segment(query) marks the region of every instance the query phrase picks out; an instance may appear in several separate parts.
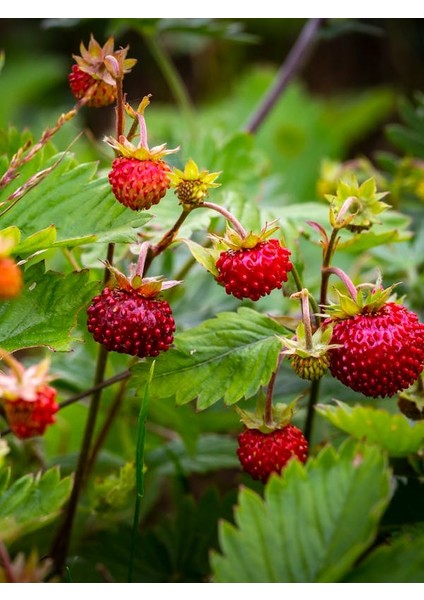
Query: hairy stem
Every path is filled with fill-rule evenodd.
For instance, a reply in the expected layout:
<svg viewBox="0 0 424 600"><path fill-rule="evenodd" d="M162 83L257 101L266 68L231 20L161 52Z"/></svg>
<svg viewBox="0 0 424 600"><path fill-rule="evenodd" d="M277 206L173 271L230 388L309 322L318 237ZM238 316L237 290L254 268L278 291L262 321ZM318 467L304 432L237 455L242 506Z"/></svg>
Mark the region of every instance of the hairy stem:
<svg viewBox="0 0 424 600"><path fill-rule="evenodd" d="M324 307L327 303L328 283L330 274L327 270L331 263L331 261L339 239L338 229L333 229L331 235L330 239L324 250L323 260L321 274L321 282L320 301L320 305Z"/></svg>
<svg viewBox="0 0 424 600"><path fill-rule="evenodd" d="M308 21L302 30L296 42L278 72L275 80L258 106L250 117L245 127L245 132L254 134L269 114L291 80L298 74L314 44L316 40L318 31L323 21L320 17Z"/></svg>
<svg viewBox="0 0 424 600"><path fill-rule="evenodd" d="M163 252L174 240L181 226L184 222L194 207L184 205L183 210L181 214L178 219L168 232L167 231L157 245L150 247L144 265L144 274L146 273L152 262L154 258Z"/></svg>
<svg viewBox="0 0 424 600"><path fill-rule="evenodd" d="M272 409L272 404L274 388L276 380L277 375L282 361L285 356L281 353L280 353L277 364L276 368L272 374L271 378L268 384L266 398L264 414L264 421L266 425L272 425L273 420Z"/></svg>
<svg viewBox="0 0 424 600"><path fill-rule="evenodd" d="M357 296L357 290L351 279L348 276L343 270L337 267L327 267L324 271L328 277L332 274L337 275L343 282L348 290L350 295L353 300L356 300Z"/></svg>
<svg viewBox="0 0 424 600"><path fill-rule="evenodd" d="M219 213L223 216L232 224L234 228L239 234L243 238L247 237L247 232L241 224L236 218L233 214L223 207L214 203L210 202L202 202L201 204L193 206L196 208L208 208L214 210Z"/></svg>

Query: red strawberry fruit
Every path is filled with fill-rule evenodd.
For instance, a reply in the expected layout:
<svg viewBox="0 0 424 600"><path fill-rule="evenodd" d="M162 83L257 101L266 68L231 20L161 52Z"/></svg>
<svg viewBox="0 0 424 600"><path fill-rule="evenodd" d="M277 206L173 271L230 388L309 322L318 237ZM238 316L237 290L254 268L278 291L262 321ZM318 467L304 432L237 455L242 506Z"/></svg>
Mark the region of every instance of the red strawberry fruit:
<svg viewBox="0 0 424 600"><path fill-rule="evenodd" d="M307 460L308 444L301 430L290 424L282 428L265 433L257 429L246 429L238 436L238 447L237 454L243 469L254 479L261 480L264 484L272 473L280 474L282 470L292 458L299 460L303 463Z"/></svg>
<svg viewBox="0 0 424 600"><path fill-rule="evenodd" d="M120 154L113 162L109 177L113 193L118 201L125 206L133 210L149 209L153 205L158 203L165 195L171 184L170 168L166 162L162 160L164 156L176 152L180 148L166 149L166 143L149 149L147 141L147 132L144 117L144 111L150 102L149 97L145 96L133 116L138 119L140 128L140 140L137 146L133 144L122 134L118 140L108 136L105 141Z"/></svg>
<svg viewBox="0 0 424 600"><path fill-rule="evenodd" d="M287 282L287 275L292 270L293 266L289 259L291 252L276 239L266 239L279 228L266 224L259 234L249 233L244 232L239 223L238 231L228 226L224 238L213 236L216 248L220 253L215 264L216 280L225 287L226 293L240 299L249 298L254 301L269 294L273 289L281 289L283 282Z"/></svg>
<svg viewBox="0 0 424 600"><path fill-rule="evenodd" d="M45 385L38 388L35 401L28 401L22 398L5 401L3 405L4 407L9 426L14 434L21 439L43 435L47 426L55 422L55 414L59 408L56 399L57 392L54 388Z"/></svg>
<svg viewBox="0 0 424 600"><path fill-rule="evenodd" d="M94 339L108 350L140 357L156 356L161 352L167 351L173 341L173 336L175 329L175 323L169 303L157 297L161 290L169 288L178 283L174 281L165 282L156 278L148 278L142 279L137 275L130 280L117 270L109 267L116 279L117 287L109 288L104 288L101 294L93 298L91 304L87 310L88 316L87 326Z"/></svg>
<svg viewBox="0 0 424 600"><path fill-rule="evenodd" d="M75 55L73 56L77 64L73 66L71 72L68 77L70 86L75 98L79 100L85 97L89 93L86 104L91 107L100 107L107 106L115 102L117 94L117 85L109 64L111 57L120 65L123 73L128 73L135 64L137 60L125 58L129 47L114 51L114 39L110 37L102 48L92 35L87 49L82 42L80 48L81 56Z"/></svg>
<svg viewBox="0 0 424 600"><path fill-rule="evenodd" d="M1 351L1 358L12 368L8 374L0 373L0 403L4 410L11 431L18 437L22 439L43 435L47 426L55 422L55 414L60 408L56 401L57 391L46 383L51 379L47 374L49 364L47 360L26 369L8 353Z"/></svg>
<svg viewBox="0 0 424 600"><path fill-rule="evenodd" d="M23 285L22 274L21 270L12 258L8 257L0 257L0 300L8 300L17 296L21 291Z"/></svg>
<svg viewBox="0 0 424 600"><path fill-rule="evenodd" d="M359 294L357 303L350 298L341 296L341 311L336 308L336 320L332 314L330 320L333 326L332 343L341 346L330 351L330 370L333 376L352 389L369 397L392 396L398 392L407 388L417 379L424 367L424 324L420 323L416 314L400 304L387 301L391 290L374 290L365 299ZM349 313L343 312L343 302Z"/></svg>

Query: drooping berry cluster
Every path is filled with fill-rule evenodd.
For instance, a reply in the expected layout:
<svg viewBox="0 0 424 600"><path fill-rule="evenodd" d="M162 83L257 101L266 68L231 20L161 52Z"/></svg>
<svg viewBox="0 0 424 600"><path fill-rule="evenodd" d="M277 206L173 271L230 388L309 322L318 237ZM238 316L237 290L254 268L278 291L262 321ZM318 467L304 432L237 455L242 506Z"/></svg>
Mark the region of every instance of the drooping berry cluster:
<svg viewBox="0 0 424 600"><path fill-rule="evenodd" d="M254 479L261 480L264 484L272 473L280 474L282 470L287 464L290 459L294 458L299 460L304 463L307 459L308 447L308 443L301 430L293 425L289 424L280 429L276 429L268 433L264 433L257 429L246 429L238 436L238 446L237 455L244 470Z"/></svg>
<svg viewBox="0 0 424 600"><path fill-rule="evenodd" d="M218 274L217 281L225 286L226 292L240 299L249 298L254 301L269 294L273 289L281 289L282 283L287 281L287 276L293 266L289 259L291 253L287 248L283 247L276 238L260 242L252 248L242 248L238 250L228 250L221 253L216 263Z"/></svg>
<svg viewBox="0 0 424 600"><path fill-rule="evenodd" d="M135 290L113 289L105 288L100 295L94 297L87 311L88 315L87 327L96 341L104 345L108 350L140 357L156 356L161 352L166 351L172 343L175 324L169 304L164 300L143 297Z"/></svg>

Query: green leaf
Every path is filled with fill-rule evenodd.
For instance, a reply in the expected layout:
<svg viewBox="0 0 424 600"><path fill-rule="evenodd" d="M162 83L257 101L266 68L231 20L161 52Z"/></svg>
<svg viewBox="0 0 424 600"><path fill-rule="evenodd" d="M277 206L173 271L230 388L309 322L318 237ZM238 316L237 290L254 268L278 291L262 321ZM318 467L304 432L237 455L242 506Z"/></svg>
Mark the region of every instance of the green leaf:
<svg viewBox="0 0 424 600"><path fill-rule="evenodd" d="M58 274L51 271L44 273L44 266L40 263L29 269L25 273L25 288L20 296L8 302L0 303L0 346L6 350L11 351L31 347L46 346L53 350L60 351L69 350L72 342L71 331L76 324L76 318L79 311L88 304L98 285L98 282L89 282L89 273L85 271L71 273L67 275Z"/></svg>
<svg viewBox="0 0 424 600"><path fill-rule="evenodd" d="M213 250L204 247L190 239L184 239L180 241L182 241L187 245L194 259L202 266L211 273L215 277L219 275L218 271L216 267L216 259Z"/></svg>
<svg viewBox="0 0 424 600"><path fill-rule="evenodd" d="M379 520L389 500L390 492L390 478L385 457L378 448L350 442L343 445L338 453L331 447L326 448L315 458L303 465L297 460L291 461L281 477L272 476L266 486L264 499L248 488L240 492L235 515L236 527L224 522L220 529L220 544L222 555L212 554L214 581L219 583L252 582L289 583L338 582L374 540Z"/></svg>
<svg viewBox="0 0 424 600"><path fill-rule="evenodd" d="M43 474L35 475L29 474L15 481L7 490L0 494L0 536L3 542L10 543L23 535L43 527L55 518L70 494L72 483L72 477L67 477L61 480L58 468L52 468Z"/></svg>
<svg viewBox="0 0 424 600"><path fill-rule="evenodd" d="M136 229L144 225L151 217L148 213L132 211L120 204L113 195L107 177L95 178L97 167L96 163L88 163L76 166L72 158L65 156L60 164L41 183L31 190L12 208L0 218L1 226L15 225L20 228L26 237L54 225L57 230L57 240L55 245L76 245L95 241L100 242L134 242L137 238ZM55 162L59 156L55 155L48 163L43 164L43 169Z"/></svg>
<svg viewBox="0 0 424 600"><path fill-rule="evenodd" d="M22 241L13 249L13 254L21 256L26 256L42 250L47 249L53 246L57 237L57 231L55 226L52 225L42 230L32 234Z"/></svg>
<svg viewBox="0 0 424 600"><path fill-rule="evenodd" d="M235 313L225 312L202 324L175 337L175 348L157 357L154 377L151 389L152 398L164 398L175 395L177 404L184 404L197 398L197 406L201 411L223 398L226 404L234 404L244 397L251 397L256 393L259 387L268 383L277 364L281 343L277 336L288 332L273 320L247 307L242 307ZM147 378L150 366L150 360L134 367L135 384L140 385Z"/></svg>
<svg viewBox="0 0 424 600"><path fill-rule="evenodd" d="M358 567L349 574L343 581L349 583L424 583L424 535L422 534L413 539L408 535L404 535L395 540L389 545L380 547L375 550L360 563Z"/></svg>
<svg viewBox="0 0 424 600"><path fill-rule="evenodd" d="M353 407L338 401L337 406L325 405L319 405L315 408L319 414L330 421L333 425L357 439L365 439L369 442L377 444L386 450L390 456L397 457L407 456L415 453L424 445L424 422L411 422L403 414L390 414L387 410L357 405Z"/></svg>

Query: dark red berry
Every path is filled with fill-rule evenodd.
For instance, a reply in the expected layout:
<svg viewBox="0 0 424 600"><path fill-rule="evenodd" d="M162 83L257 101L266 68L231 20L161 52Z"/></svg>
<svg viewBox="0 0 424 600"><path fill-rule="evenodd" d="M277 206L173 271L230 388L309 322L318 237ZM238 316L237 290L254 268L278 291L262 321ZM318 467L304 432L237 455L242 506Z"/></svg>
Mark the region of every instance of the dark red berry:
<svg viewBox="0 0 424 600"><path fill-rule="evenodd" d="M169 304L164 300L143 297L134 290L129 291L118 288L105 288L99 296L94 297L87 311L88 315L87 327L96 341L104 345L109 350L141 357L156 356L161 352L166 351L172 343L175 324Z"/></svg>
<svg viewBox="0 0 424 600"><path fill-rule="evenodd" d="M299 460L304 463L307 459L308 443L301 430L290 424L284 427L273 431L269 433L264 433L257 429L246 429L238 436L238 447L237 454L243 469L254 479L259 479L265 484L272 472L279 475L290 459L294 458Z"/></svg>
<svg viewBox="0 0 424 600"><path fill-rule="evenodd" d="M275 289L281 289L282 283L287 281L287 275L291 270L293 266L289 259L290 251L281 245L277 238L260 242L253 248L242 248L238 250L228 250L221 253L216 263L216 267L219 273L217 281L225 286L226 292L240 299L249 298L254 301L268 294Z"/></svg>
<svg viewBox="0 0 424 600"><path fill-rule="evenodd" d="M331 343L343 345L330 351L330 370L333 376L352 389L369 397L392 396L398 392L407 388L417 379L424 366L424 325L419 322L417 315L402 305L387 301L377 312L366 314L358 314L353 317L336 321L328 320L334 325Z"/></svg>
<svg viewBox="0 0 424 600"><path fill-rule="evenodd" d="M76 99L80 100L84 97L90 88L92 88L90 96L87 102L87 106L97 108L107 106L114 103L116 99L116 86L111 85L100 79L96 79L89 74L79 68L78 65L73 65L71 72L68 77L69 82L72 92Z"/></svg>

